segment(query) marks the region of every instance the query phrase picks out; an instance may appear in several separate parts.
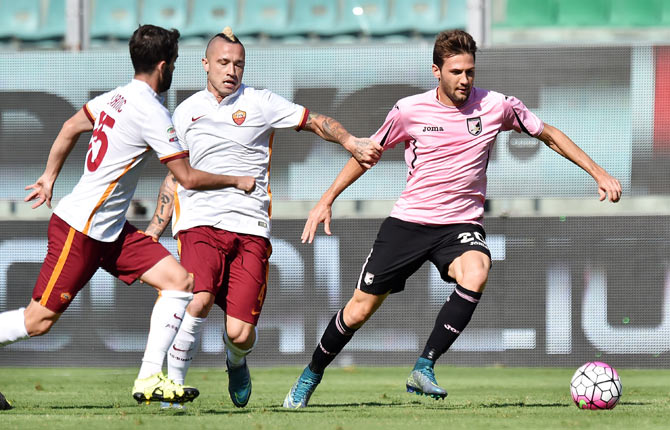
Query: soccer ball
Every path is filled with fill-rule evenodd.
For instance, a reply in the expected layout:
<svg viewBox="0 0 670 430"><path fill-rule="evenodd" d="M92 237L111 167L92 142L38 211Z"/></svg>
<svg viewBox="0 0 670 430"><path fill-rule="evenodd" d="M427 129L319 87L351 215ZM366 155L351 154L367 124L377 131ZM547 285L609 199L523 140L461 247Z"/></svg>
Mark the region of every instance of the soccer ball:
<svg viewBox="0 0 670 430"><path fill-rule="evenodd" d="M616 405L622 393L622 385L619 377L615 369L607 364L602 362L588 362L579 368L572 377L570 390L574 401L578 408L583 409L613 409Z"/></svg>

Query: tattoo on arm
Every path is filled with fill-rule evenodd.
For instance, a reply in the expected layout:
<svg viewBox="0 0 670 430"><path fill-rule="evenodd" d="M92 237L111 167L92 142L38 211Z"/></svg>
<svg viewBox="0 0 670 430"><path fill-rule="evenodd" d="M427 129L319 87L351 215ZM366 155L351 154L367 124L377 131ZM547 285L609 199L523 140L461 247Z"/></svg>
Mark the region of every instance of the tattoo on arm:
<svg viewBox="0 0 670 430"><path fill-rule="evenodd" d="M336 120L327 116L316 113L310 113L306 124L305 129L312 131L324 139L333 142L343 144L345 140L349 135L349 134L340 123Z"/></svg>
<svg viewBox="0 0 670 430"><path fill-rule="evenodd" d="M178 183L175 177L170 172L161 186L159 193L156 209L151 221L145 232L152 236L159 236L163 233L167 226L168 222L171 218L174 201L174 194Z"/></svg>
<svg viewBox="0 0 670 430"><path fill-rule="evenodd" d="M165 205L171 202L171 198L168 194L164 193L163 192L160 196L160 214L162 215L164 212Z"/></svg>

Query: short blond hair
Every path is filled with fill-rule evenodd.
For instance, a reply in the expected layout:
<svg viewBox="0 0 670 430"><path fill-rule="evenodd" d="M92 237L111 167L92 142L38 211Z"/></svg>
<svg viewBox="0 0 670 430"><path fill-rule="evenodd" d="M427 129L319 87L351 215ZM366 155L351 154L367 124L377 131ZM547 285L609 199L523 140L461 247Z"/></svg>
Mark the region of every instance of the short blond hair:
<svg viewBox="0 0 670 430"><path fill-rule="evenodd" d="M231 42L237 42L238 40L230 26L226 26L221 32L220 34L221 34Z"/></svg>
<svg viewBox="0 0 670 430"><path fill-rule="evenodd" d="M209 47L213 40L219 38L229 43L238 44L244 48L243 44L235 34L230 26L226 26L221 32L214 35L209 41L206 48L205 53L206 57Z"/></svg>

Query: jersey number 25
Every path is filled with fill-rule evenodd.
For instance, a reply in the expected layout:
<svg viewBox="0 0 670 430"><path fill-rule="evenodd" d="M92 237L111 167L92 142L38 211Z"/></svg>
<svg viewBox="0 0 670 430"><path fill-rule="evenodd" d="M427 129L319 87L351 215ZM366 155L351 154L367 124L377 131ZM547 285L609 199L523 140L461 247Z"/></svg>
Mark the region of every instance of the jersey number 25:
<svg viewBox="0 0 670 430"><path fill-rule="evenodd" d="M103 112L101 112L98 125L95 129L88 147L88 153L86 163L88 171L94 172L100 166L108 148L108 137L103 129L105 126L111 129L115 123L115 119ZM95 159L93 159L93 142L99 142L100 145Z"/></svg>

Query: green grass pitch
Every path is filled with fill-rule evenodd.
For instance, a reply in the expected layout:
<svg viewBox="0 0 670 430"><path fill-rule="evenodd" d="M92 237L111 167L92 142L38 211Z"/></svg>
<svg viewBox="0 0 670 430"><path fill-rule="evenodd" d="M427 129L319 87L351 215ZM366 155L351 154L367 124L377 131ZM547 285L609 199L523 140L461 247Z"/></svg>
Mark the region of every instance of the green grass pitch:
<svg viewBox="0 0 670 430"><path fill-rule="evenodd" d="M623 385L623 396L618 406L612 411L586 411L575 408L569 393L569 381L575 369L517 368L466 368L438 366L436 370L437 379L450 392L446 400L439 401L406 393L403 384L410 368L360 367L328 369L308 408L296 411L283 410L280 405L301 368L252 368L253 393L249 405L243 409L235 408L228 397L225 369L192 369L187 382L199 388L202 395L185 412L160 410L157 404L137 405L129 393L137 370L130 368L107 369L85 368L0 368L0 391L13 403L14 409L0 412L0 428L5 429L148 429L292 429L342 430L375 429L596 429L600 430L669 428L670 424L670 370L619 370Z"/></svg>

